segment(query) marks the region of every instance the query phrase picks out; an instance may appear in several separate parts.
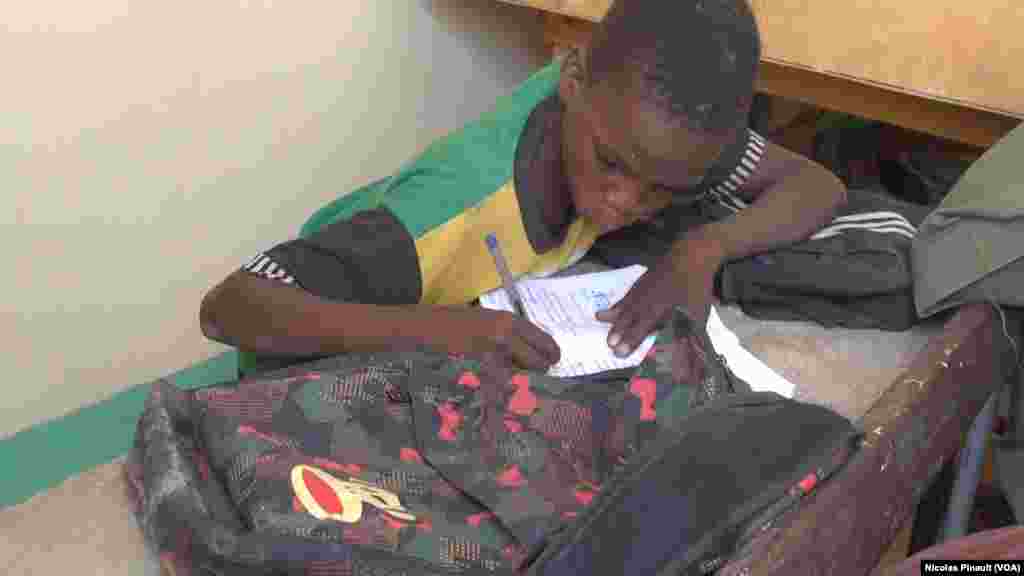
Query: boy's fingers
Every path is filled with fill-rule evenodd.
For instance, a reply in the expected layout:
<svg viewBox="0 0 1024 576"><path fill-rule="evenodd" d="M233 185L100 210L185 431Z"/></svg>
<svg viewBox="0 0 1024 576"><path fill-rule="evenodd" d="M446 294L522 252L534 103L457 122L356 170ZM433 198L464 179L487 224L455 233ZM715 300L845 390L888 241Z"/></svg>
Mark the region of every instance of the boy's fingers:
<svg viewBox="0 0 1024 576"><path fill-rule="evenodd" d="M546 371L552 363L547 360L543 355L524 340L520 339L516 339L508 345L506 352L514 364L528 370Z"/></svg>
<svg viewBox="0 0 1024 576"><path fill-rule="evenodd" d="M560 358L560 347L551 335L529 322L523 321L518 331L521 338L526 344L547 361L549 366L558 362Z"/></svg>
<svg viewBox="0 0 1024 576"><path fill-rule="evenodd" d="M560 350L558 345L551 336L536 326L522 319L517 319L507 337L500 346L501 352L510 360L522 368L541 371L545 371L560 359Z"/></svg>
<svg viewBox="0 0 1024 576"><path fill-rule="evenodd" d="M638 320L638 306L633 306L629 293L624 298L617 303L613 308L615 311L613 317L609 320L612 324L608 337L608 346L617 352L624 346L628 346L627 336L634 323Z"/></svg>
<svg viewBox="0 0 1024 576"><path fill-rule="evenodd" d="M633 311L625 317L621 317L615 324L609 334L609 345L617 356L624 357L632 353L654 329L659 318L654 310L650 307Z"/></svg>
<svg viewBox="0 0 1024 576"><path fill-rule="evenodd" d="M621 307L617 305L606 309L599 311L595 314L595 318L599 321L604 322L614 322L619 315Z"/></svg>

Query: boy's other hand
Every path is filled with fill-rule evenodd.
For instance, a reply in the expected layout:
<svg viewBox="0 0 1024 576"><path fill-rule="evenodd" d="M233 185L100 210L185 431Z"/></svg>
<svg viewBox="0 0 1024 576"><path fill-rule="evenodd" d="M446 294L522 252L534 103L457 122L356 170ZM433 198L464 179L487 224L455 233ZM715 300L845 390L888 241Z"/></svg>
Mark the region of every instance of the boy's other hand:
<svg viewBox="0 0 1024 576"><path fill-rule="evenodd" d="M609 309L600 312L595 316L599 321L611 323L612 327L609 333L608 344L617 356L624 357L630 354L665 320L677 305L686 309L690 317L702 327L706 321L713 299L714 277L724 259L712 246L707 246L697 239L677 242L670 251L641 277L621 300Z"/></svg>
<svg viewBox="0 0 1024 576"><path fill-rule="evenodd" d="M428 346L436 349L480 359L501 362L513 367L539 371L545 371L560 360L560 348L551 336L530 322L510 312L475 308L450 307L431 310L425 318L423 336Z"/></svg>

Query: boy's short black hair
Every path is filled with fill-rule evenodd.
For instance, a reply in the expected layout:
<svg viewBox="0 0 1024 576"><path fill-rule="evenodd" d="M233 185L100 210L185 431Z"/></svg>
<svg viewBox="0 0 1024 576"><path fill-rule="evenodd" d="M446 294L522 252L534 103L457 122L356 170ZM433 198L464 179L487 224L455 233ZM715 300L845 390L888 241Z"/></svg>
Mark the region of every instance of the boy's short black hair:
<svg viewBox="0 0 1024 576"><path fill-rule="evenodd" d="M643 73L646 98L698 131L712 132L736 128L744 124L750 109L760 54L760 39L755 18L746 0L615 0L598 29L591 46L587 73L591 84L625 69L634 68Z"/></svg>

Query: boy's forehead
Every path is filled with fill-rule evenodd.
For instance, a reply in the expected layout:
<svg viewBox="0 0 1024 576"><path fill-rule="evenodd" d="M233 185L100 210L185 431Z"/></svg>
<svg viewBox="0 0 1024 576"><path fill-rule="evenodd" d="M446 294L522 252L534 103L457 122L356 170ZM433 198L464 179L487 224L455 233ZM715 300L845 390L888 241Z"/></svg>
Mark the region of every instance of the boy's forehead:
<svg viewBox="0 0 1024 576"><path fill-rule="evenodd" d="M590 87L588 98L594 132L601 144L610 148L634 169L667 185L685 187L700 179L717 158L734 134L714 134L700 133L690 128L680 118L675 118L643 96L643 90L634 82L604 82ZM636 79L640 74L629 74Z"/></svg>

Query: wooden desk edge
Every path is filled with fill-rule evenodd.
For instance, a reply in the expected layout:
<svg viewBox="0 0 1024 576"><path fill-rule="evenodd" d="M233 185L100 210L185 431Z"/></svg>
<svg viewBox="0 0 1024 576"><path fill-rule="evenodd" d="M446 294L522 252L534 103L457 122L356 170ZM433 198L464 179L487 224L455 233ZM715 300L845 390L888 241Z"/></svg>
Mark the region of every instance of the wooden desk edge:
<svg viewBox="0 0 1024 576"><path fill-rule="evenodd" d="M909 93L893 88L766 60L762 62L758 83L758 90L767 94L804 102L822 108L884 122L915 131L982 148L986 148L998 141L1021 122L1019 118L939 99Z"/></svg>
<svg viewBox="0 0 1024 576"><path fill-rule="evenodd" d="M860 450L838 476L822 485L819 491L763 532L735 560L720 571L723 576L746 574L868 574L877 564L887 545L910 517L920 492L946 459L956 453L964 433L989 396L1006 380L1005 361L1013 356L1008 343L998 328L994 310L985 304L961 308L912 363L911 367L891 385L862 420L866 437Z"/></svg>
<svg viewBox="0 0 1024 576"><path fill-rule="evenodd" d="M519 6L548 14L552 14L576 20L580 20L592 23L598 23L604 15L591 14L587 12L566 7L552 6L548 2L544 2L544 6L537 5L537 3L530 0L497 0L504 3Z"/></svg>

